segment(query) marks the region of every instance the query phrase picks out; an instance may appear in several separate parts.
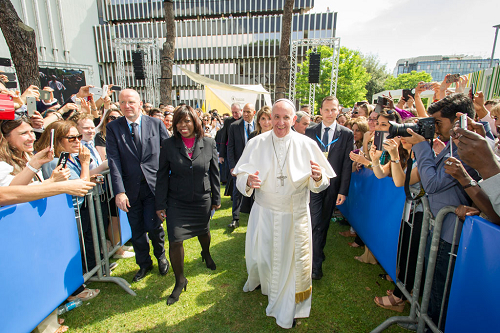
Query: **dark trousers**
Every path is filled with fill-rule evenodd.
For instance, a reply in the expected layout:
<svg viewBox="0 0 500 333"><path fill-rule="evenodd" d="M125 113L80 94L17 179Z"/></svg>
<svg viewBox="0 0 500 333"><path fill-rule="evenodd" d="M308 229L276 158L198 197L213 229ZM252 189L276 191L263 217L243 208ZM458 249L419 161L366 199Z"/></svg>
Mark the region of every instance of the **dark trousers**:
<svg viewBox="0 0 500 333"><path fill-rule="evenodd" d="M399 268L398 279L405 284L407 290L409 291L413 288L415 276L421 232L423 216L423 212L416 212L414 218L412 213L408 222L413 225L412 229L409 224L403 221L401 228L402 237L400 246L401 250L399 254ZM406 299L400 289L396 285L393 295L399 298Z"/></svg>
<svg viewBox="0 0 500 333"><path fill-rule="evenodd" d="M319 193L315 193L311 192L310 197L310 207L312 231L313 251L313 271L321 271L322 267L322 263L325 259L324 250L326 243L327 234L332 214L335 207L337 197L337 193L333 193L335 192L328 189Z"/></svg>
<svg viewBox="0 0 500 333"><path fill-rule="evenodd" d="M242 202L242 195L237 188L236 183L236 177L233 177L233 186L232 207L232 219L235 220L239 220L239 218Z"/></svg>
<svg viewBox="0 0 500 333"><path fill-rule="evenodd" d="M155 257L159 259L165 256L164 244L165 238L165 233L162 225L162 221L157 217L155 207L155 198L146 181L141 181L139 195L130 205L129 211L127 214L132 233L132 242L135 252L136 263L142 268L150 266L152 262L149 252L149 245L148 236L152 243Z"/></svg>
<svg viewBox="0 0 500 333"><path fill-rule="evenodd" d="M456 254L458 250L458 242L454 247L452 253L452 245L440 238L439 242L439 246L436 261L436 265L434 273L429 305L428 314L435 324L438 325L441 306L442 301L444 300L443 308L444 307L442 322L440 327L438 327L441 331L445 331L445 327L448 303L454 269L455 263L455 257L452 256L450 275L447 292L444 296L444 291L446 283L446 279L449 263L450 253ZM432 237L432 233L429 233L426 250L426 268L427 265L431 242Z"/></svg>

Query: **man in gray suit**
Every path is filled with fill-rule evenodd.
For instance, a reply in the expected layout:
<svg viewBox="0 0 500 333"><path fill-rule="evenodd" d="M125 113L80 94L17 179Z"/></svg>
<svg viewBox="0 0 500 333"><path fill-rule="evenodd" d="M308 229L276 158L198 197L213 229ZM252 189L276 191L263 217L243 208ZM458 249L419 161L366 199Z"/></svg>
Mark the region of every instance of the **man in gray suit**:
<svg viewBox="0 0 500 333"><path fill-rule="evenodd" d="M119 99L120 108L124 116L107 124L106 149L112 182L113 191L115 195L117 207L126 212L132 230L132 242L136 255L136 262L140 268L132 281L136 282L142 280L151 269L153 263L150 256L148 236L152 243L155 256L158 260L158 266L161 275L167 275L169 264L165 256L164 243L165 233L162 226L162 222L156 214L155 203L155 195L156 175L159 163L160 143L169 137L165 125L159 119L142 115L141 109L142 103L139 95L134 89L125 89L120 92Z"/></svg>
<svg viewBox="0 0 500 333"><path fill-rule="evenodd" d="M256 129L255 126L254 116L256 111L254 105L248 102L243 108L243 117L230 125L228 134L227 156L230 172L232 173L234 168L242 154L245 146L251 133ZM234 188L233 186L232 221L228 226L230 228L235 228L239 227L239 216L241 208L242 199L242 195L238 190L236 186L236 177L233 177Z"/></svg>

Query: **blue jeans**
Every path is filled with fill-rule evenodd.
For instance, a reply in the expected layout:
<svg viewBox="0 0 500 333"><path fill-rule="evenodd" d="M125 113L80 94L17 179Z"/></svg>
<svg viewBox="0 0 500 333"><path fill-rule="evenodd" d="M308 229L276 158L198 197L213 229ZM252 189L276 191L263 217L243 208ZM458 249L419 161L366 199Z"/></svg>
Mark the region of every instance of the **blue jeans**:
<svg viewBox="0 0 500 333"><path fill-rule="evenodd" d="M456 258L453 256L451 263L450 279L449 280L448 287L446 295L444 295L444 291L446 282L446 278L452 245L440 238L436 261L436 265L434 273L429 305L428 314L434 323L438 325L441 306L443 299L445 300L443 306L444 308L442 321L439 329L444 331L446 319L447 309L453 274ZM429 233L427 241L426 253L425 257L426 259L426 267L427 269L432 233ZM456 254L458 250L458 243L454 246L453 253Z"/></svg>

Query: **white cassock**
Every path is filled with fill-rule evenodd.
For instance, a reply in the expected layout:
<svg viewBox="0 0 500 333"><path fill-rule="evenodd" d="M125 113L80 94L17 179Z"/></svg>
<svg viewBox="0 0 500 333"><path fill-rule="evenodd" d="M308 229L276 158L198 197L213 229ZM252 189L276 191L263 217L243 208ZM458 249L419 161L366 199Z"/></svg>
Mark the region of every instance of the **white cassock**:
<svg viewBox="0 0 500 333"><path fill-rule="evenodd" d="M248 278L243 290L246 292L254 290L259 284L263 294L268 296L269 303L266 309L266 315L275 317L278 325L284 328L292 328L293 318L303 318L309 316L311 306L312 236L309 207L309 191L319 192L329 187L329 179L335 177L335 173L327 160L314 141L304 135L292 131L283 138L278 138L272 130L251 139L246 145L243 153L233 171L237 176L236 187L246 196L250 196L254 189L246 186L248 175L259 171L259 177L262 181L260 189L255 189L255 201L249 217L246 239L245 252ZM322 180L316 183L311 177L311 160L319 164L322 171Z"/></svg>

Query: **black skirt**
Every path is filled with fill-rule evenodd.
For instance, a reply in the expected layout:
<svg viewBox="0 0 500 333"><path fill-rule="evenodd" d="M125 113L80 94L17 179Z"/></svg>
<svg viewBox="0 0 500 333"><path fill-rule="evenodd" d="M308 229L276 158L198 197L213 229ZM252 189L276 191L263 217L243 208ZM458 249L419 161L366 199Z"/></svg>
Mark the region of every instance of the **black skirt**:
<svg viewBox="0 0 500 333"><path fill-rule="evenodd" d="M193 237L203 235L209 233L209 227L211 203L211 198L209 194L207 198L199 201L192 202L188 202L177 200L169 196L168 201L168 207L166 213L166 222L169 242L178 242L186 240Z"/></svg>

